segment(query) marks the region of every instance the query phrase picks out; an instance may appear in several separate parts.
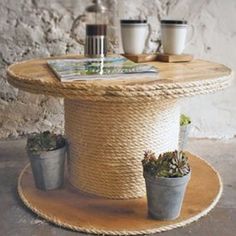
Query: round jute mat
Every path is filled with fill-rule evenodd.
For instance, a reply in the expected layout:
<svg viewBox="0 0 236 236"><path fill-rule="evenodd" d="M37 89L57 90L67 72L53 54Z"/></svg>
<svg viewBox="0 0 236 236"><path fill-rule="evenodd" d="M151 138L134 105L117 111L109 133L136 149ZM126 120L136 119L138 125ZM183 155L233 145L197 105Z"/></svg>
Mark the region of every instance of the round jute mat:
<svg viewBox="0 0 236 236"><path fill-rule="evenodd" d="M192 176L188 186L182 210L181 215L178 219L171 221L158 221L147 218L147 206L145 197L137 199L121 200L115 200L107 199L90 195L80 192L67 183L63 189L45 192L36 189L34 185L32 173L29 164L24 168L19 176L18 185L18 190L20 197L26 206L38 215L52 223L69 229L88 233L112 235L132 235L154 233L169 230L186 225L194 221L207 214L210 210L214 208L220 197L222 192L222 183L219 174L204 160L189 153L189 158L192 169Z"/></svg>

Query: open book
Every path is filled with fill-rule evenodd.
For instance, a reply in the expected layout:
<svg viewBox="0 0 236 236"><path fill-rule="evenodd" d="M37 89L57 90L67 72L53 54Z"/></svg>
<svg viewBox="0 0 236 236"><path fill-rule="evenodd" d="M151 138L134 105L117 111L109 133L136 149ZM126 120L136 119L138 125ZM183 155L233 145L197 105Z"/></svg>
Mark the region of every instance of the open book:
<svg viewBox="0 0 236 236"><path fill-rule="evenodd" d="M61 82L69 82L77 80L93 80L104 79L106 80L122 78L126 78L125 76L132 78L131 74L136 77L139 76L156 75L158 72L157 68L149 65L143 64L138 64L131 61L126 58L121 56L116 57L96 58L70 59L64 59L48 60L47 62L49 66L53 71Z"/></svg>

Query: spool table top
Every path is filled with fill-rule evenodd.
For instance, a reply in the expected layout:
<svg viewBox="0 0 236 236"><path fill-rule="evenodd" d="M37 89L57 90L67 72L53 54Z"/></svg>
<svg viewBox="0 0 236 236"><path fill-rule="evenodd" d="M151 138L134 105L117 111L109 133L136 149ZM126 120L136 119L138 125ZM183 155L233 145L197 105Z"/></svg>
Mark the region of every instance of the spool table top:
<svg viewBox="0 0 236 236"><path fill-rule="evenodd" d="M229 86L232 75L232 70L223 65L212 62L196 59L190 62L180 63L174 63L152 62L147 63L159 68L159 72L156 77L150 77L146 76L141 78L135 78L127 79L127 77L122 79L111 80L78 81L62 83L58 80L47 64L47 60L58 58L79 58L79 55L67 55L67 56L39 59L34 59L16 63L8 67L7 72L9 83L18 88L33 93L50 95L58 97L63 97L73 99L100 100L127 100L148 99L175 98L191 96L215 92L223 89Z"/></svg>

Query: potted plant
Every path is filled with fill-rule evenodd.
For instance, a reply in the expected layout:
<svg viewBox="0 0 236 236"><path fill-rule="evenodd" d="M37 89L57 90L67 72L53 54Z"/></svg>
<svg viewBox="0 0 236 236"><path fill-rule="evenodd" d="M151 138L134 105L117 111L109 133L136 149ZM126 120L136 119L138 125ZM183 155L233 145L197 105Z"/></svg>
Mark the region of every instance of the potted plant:
<svg viewBox="0 0 236 236"><path fill-rule="evenodd" d="M66 142L62 135L53 134L48 131L41 133L35 133L30 135L27 140L27 144L26 148L30 161L34 178L35 184L38 189L45 190L50 190L59 188L63 185L64 179L64 167L66 151Z"/></svg>
<svg viewBox="0 0 236 236"><path fill-rule="evenodd" d="M186 147L187 143L190 130L191 126L191 121L190 117L187 116L183 114L181 114L180 121L180 125L179 142L179 150L181 151Z"/></svg>
<svg viewBox="0 0 236 236"><path fill-rule="evenodd" d="M187 157L185 153L176 151L172 152L168 152L161 154L156 158L155 153L149 151L145 153L144 158L142 161L145 181L146 183L147 200L148 204L148 215L154 219L163 220L171 220L175 219L179 216L181 209L186 187L189 181L191 173L190 168Z"/></svg>

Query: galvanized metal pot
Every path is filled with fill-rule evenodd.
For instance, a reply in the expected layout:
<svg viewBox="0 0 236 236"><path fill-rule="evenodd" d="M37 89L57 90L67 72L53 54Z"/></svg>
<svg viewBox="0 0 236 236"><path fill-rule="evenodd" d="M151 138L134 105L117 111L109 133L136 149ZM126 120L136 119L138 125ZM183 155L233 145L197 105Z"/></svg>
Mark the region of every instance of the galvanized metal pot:
<svg viewBox="0 0 236 236"><path fill-rule="evenodd" d="M180 151L184 150L187 144L189 133L191 128L191 124L186 125L180 126L179 141L179 151Z"/></svg>
<svg viewBox="0 0 236 236"><path fill-rule="evenodd" d="M185 193L186 187L190 179L191 173L185 176L181 177L174 178L158 177L153 177L146 173L144 173L145 183L146 181L146 187L148 206L148 215L152 218L160 220L172 220L177 218L180 214L181 208Z"/></svg>
<svg viewBox="0 0 236 236"><path fill-rule="evenodd" d="M63 186L64 180L64 169L66 153L66 144L64 147L51 151L44 152L38 155L28 152L28 154L30 161L34 178L35 184L35 185L38 189L45 190L51 190L59 188Z"/></svg>

